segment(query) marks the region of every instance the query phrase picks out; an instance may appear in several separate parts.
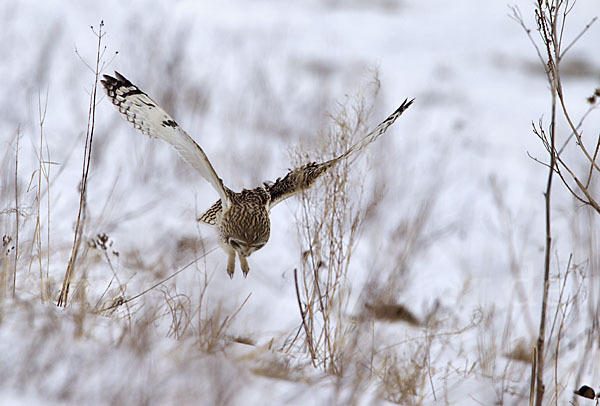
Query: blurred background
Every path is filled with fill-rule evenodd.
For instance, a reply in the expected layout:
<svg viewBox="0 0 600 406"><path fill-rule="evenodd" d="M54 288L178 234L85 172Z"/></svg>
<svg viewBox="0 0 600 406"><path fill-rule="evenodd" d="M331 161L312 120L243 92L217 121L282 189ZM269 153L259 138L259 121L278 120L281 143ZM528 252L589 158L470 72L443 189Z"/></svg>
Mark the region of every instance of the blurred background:
<svg viewBox="0 0 600 406"><path fill-rule="evenodd" d="M531 158L547 161L546 149L532 131L532 122L549 124L551 98L541 62L525 30L513 19L515 6L537 42L533 2L457 0L445 5L433 0L181 1L54 1L0 3L0 71L3 82L0 92L0 233L15 239L15 138L19 138L17 187L22 214L16 302L5 299L0 327L0 359L14 368L0 373L4 404L53 403L195 403L201 393L207 404L351 404L521 404L528 396L531 348L537 336L543 272L545 167ZM340 314L353 328L366 303L381 298L411 311L421 322L416 324L372 319L367 342L384 361L367 374L357 366L335 375L311 366L303 346L282 351L302 326L293 279L307 248L298 223L303 214L301 199L293 197L273 210L271 242L249 258L251 272L246 280L239 273L230 281L225 272L226 256L219 250L202 256L217 245L214 232L194 220L219 198L213 189L166 144L145 138L126 123L102 92L98 92L84 236L88 242L106 233L109 249L90 249L75 275L76 287L87 295L80 310L52 308L69 259L77 215L82 163L100 28L101 73L120 72L154 99L201 145L227 186L238 191L287 174L299 155L315 160L326 149L328 132L344 105L350 112L364 99L372 109L365 126L372 129L408 97L416 103L356 161L356 208L364 215L343 286L348 288ZM564 403L581 384L594 384L600 376L598 358L598 215L580 203L557 180L553 195L553 282L550 292L554 340L548 347L548 399ZM589 98L600 85L599 27L595 23L564 57L561 71L570 113L579 120L590 108ZM77 314L90 311L109 294L132 297L199 257L203 259L126 310L77 321ZM596 1L578 1L567 17L565 41L573 40L600 11ZM178 335L172 323L182 313L193 326L220 314L224 328ZM587 116L580 130L592 146L599 135L600 117L596 109ZM586 166L574 147L564 153L576 169ZM2 263L5 280L13 253L8 243ZM558 121L557 136L564 140L571 134L566 122ZM198 345L202 334L214 335L216 346ZM44 165L43 193L39 195L40 151ZM127 293L108 285L116 273ZM40 289L46 289L51 297L40 306Z"/></svg>

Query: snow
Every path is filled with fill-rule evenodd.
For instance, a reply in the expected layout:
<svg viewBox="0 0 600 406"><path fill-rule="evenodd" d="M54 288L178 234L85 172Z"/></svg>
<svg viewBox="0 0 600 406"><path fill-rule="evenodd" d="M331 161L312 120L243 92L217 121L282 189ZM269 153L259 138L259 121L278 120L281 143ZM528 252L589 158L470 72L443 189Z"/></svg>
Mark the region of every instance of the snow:
<svg viewBox="0 0 600 406"><path fill-rule="evenodd" d="M435 330L398 323L374 322L369 336L383 349L392 348L405 375L415 365L426 371L411 402L425 404L521 404L528 394L530 365L505 357L520 339L531 345L537 336L543 263L545 168L527 155L544 160L544 149L531 130L531 122L549 122L549 91L535 51L522 28L510 18L512 3L459 0L443 6L437 1L254 1L65 1L9 2L0 5L3 88L0 92L0 234L14 236L14 135L20 125L19 186L24 213L16 299L4 281L0 313L0 404L300 404L391 403L383 399L379 376L355 383L360 371L337 378L312 367L304 349L280 350L301 325L292 271L301 268L303 247L294 221L301 216L298 197L273 209L271 242L248 258L251 270L246 280L239 271L231 281L225 273L226 257L218 248L162 286L110 314L92 311L115 272L127 286L126 297L138 294L218 245L212 230L193 221L219 197L207 182L187 167L168 146L146 138L132 130L103 96L98 101L89 187L87 239L106 232L112 244L108 251L90 249L74 280L85 289L85 306L75 300L66 310L40 303L38 251L33 245L36 174L40 139L39 104L48 101L43 130L45 155L50 165L50 248L47 243L47 195L42 202L43 270L54 298L60 287L72 245L90 93L97 40L90 28L104 21L104 74L118 70L159 102L204 149L227 186L237 190L281 177L292 164L288 151L297 146L313 151L331 123L327 115L365 90L377 69L381 85L368 126L373 127L408 97L417 101L356 163L366 176L363 200L378 199L354 248L348 283L352 290L345 316L357 315L369 286L389 286L391 298L421 317L434 312L439 322ZM598 305L597 227L593 215L575 202L555 178L553 272L565 272L570 253L580 270L572 273L565 295L580 293L567 320L558 363L559 403L571 400L573 388L597 383L600 376L597 348L587 354L586 335ZM563 66L585 66L579 71L565 69L565 93L574 117L580 117L600 79L599 29L595 24L566 56ZM569 17L565 38L573 38L600 10L596 1L578 1ZM180 338L174 330L169 305L180 303L199 309ZM202 342L201 321L213 315L227 327L211 346ZM600 116L595 110L582 128L590 144L598 134ZM411 247L410 232L423 207L429 207L418 243ZM546 402L554 396L553 348L549 348ZM535 28L531 1L515 1L529 27ZM551 318L561 290L556 276L551 285ZM2 257L0 267L5 278L14 254ZM104 299L121 295L114 281ZM569 133L565 122L559 122L559 134ZM237 343L232 338L248 338L253 345ZM574 147L568 156L579 160Z"/></svg>

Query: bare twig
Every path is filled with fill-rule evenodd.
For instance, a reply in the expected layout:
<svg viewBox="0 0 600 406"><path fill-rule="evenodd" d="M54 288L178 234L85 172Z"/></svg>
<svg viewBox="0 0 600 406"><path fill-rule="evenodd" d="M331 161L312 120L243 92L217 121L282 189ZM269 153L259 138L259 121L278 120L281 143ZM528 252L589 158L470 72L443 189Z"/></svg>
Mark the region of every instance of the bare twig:
<svg viewBox="0 0 600 406"><path fill-rule="evenodd" d="M311 356L311 361L315 367L316 355L312 343L312 339L309 338L313 336L312 335L309 330L308 326L306 322L306 318L305 314L301 300L300 295L298 284L297 270L294 268L294 276L296 295L298 301L298 305L300 312L302 321L302 325L304 328L306 336L306 342L308 346Z"/></svg>
<svg viewBox="0 0 600 406"><path fill-rule="evenodd" d="M537 367L537 347L533 346L535 347L532 347L531 361L531 374L530 383L529 402L529 406L534 406L535 394L535 386L536 382L535 379Z"/></svg>
<svg viewBox="0 0 600 406"><path fill-rule="evenodd" d="M590 192L590 187L593 171L600 171L596 160L600 146L600 138L596 143L593 157L588 151L583 142L580 130L582 123L593 107L586 112L576 126L570 115L566 105L560 73L560 63L563 57L588 30L597 18L593 18L579 34L563 49L563 37L567 17L576 3L562 0L536 0L535 11L537 30L544 48L540 48L526 25L518 8L512 7L513 13L511 17L521 25L532 43L545 70L546 76L551 92L551 118L547 136L540 121L538 129L534 126L534 133L541 141L549 155L551 161L547 164L533 158L544 165L548 170L545 194L545 244L543 289L539 331L532 373L532 384L529 404L533 404L535 390L535 406L542 406L545 387L543 381L546 335L546 316L548 304L549 276L550 271L552 235L551 220L551 196L553 175L557 174L572 195L580 201L590 206L600 213L600 206ZM589 164L589 170L586 179L583 183L560 155L572 137L576 137L577 145ZM556 147L556 123L559 108L561 114L568 123L572 133L558 151ZM563 169L577 186L582 196L571 186L563 174ZM553 334L554 326L549 336ZM563 318L560 330L562 331ZM557 341L560 341L560 332Z"/></svg>
<svg viewBox="0 0 600 406"><path fill-rule="evenodd" d="M15 162L14 182L15 184L15 220L16 224L15 237L15 256L13 273L12 290L12 297L15 298L16 288L16 279L18 258L19 248L19 216L18 193L18 159L19 149L20 129L20 125L17 129L16 139Z"/></svg>
<svg viewBox="0 0 600 406"><path fill-rule="evenodd" d="M576 128L578 130L582 127L583 123L589 114L600 106L600 104L596 103L588 108L588 110L582 115ZM574 133L571 133L564 142L560 149L558 151L558 155L561 155L564 150L566 147L570 142L574 136Z"/></svg>
<svg viewBox="0 0 600 406"><path fill-rule="evenodd" d="M80 192L79 208L74 236L74 240L70 259L66 271L57 305L66 307L70 283L72 279L80 245L81 244L84 225L86 201L87 197L87 183L91 159L92 147L95 124L96 100L98 78L100 73L101 53L101 45L103 34L102 29L104 25L103 21L100 21L98 33L94 32L98 39L96 58L96 64L94 74L94 80L92 92L90 98L88 117L88 124L84 152L84 156Z"/></svg>
<svg viewBox="0 0 600 406"><path fill-rule="evenodd" d="M543 381L545 336L547 305L548 299L551 258L552 235L551 230L551 198L552 184L556 163L556 157L554 153L555 147L556 111L557 107L556 76L548 74L549 81L552 91L552 100L550 130L550 165L547 178L546 189L544 194L545 208L545 234L544 271L542 299L539 331L537 343L536 377L535 382L536 393L535 398L536 402L536 406L542 406L542 402L545 390ZM545 42L548 58L547 66L551 67L556 65L552 55L550 36L554 33L554 39L556 42L556 20L552 21L550 27L547 25L542 0L538 0L538 29ZM549 12L552 17L551 11Z"/></svg>
<svg viewBox="0 0 600 406"><path fill-rule="evenodd" d="M205 257L216 249L216 247L207 251L171 275L164 279L156 283L147 289L129 298L121 298L115 303L114 303L108 307L100 309L99 312L107 311L115 308L132 301L140 297L168 281L176 276Z"/></svg>
<svg viewBox="0 0 600 406"><path fill-rule="evenodd" d="M39 132L40 130L37 178L36 203L36 220L33 240L37 248L37 256L39 269L40 283L40 299L42 303L46 303L46 291L44 281L42 259L42 245L41 222L42 174L48 181L49 177L46 170L46 164L43 153L43 142L44 134L43 129L47 111L48 97L48 93L46 92L45 100L42 107L41 95L38 95ZM29 265L30 271L31 269L34 257L32 256ZM48 243L49 241L49 229L48 231ZM50 250L48 244L48 256ZM49 200L49 191L48 198Z"/></svg>
<svg viewBox="0 0 600 406"><path fill-rule="evenodd" d="M560 290L558 301L550 334L551 337L556 323L559 318L559 311L561 314L560 321L557 334L555 347L554 366L555 403L558 406L559 391L558 376L558 367L559 351L562 334L563 329L567 312L570 302L569 297L564 303L565 309L562 308L563 304L564 291L568 281L571 268L571 262L574 255L570 254L566 269L566 270ZM561 279L559 272L558 278Z"/></svg>
<svg viewBox="0 0 600 406"><path fill-rule="evenodd" d="M569 43L560 56L562 58L580 39L590 28L597 20L599 18L596 16L592 18L592 19L571 42L572 43ZM563 24L566 19L567 18L563 18ZM575 3L571 6L574 7ZM566 13L565 16L563 17L566 17Z"/></svg>
<svg viewBox="0 0 600 406"><path fill-rule="evenodd" d="M297 302L302 320L291 343L287 345L290 349L300 333L304 335L308 347L306 351L310 357L312 364L331 374L340 376L351 364L358 340L356 324L347 321L347 309L350 292L347 276L354 246L360 234L364 212L359 205L362 194L362 185L351 177L355 157L338 162L322 179L319 192L308 190L301 194L301 209L297 219L297 229L303 246L302 259L302 269L295 272ZM354 98L349 105L339 105L336 113L329 116L333 123L326 140L326 147L314 153L316 159L323 160L342 154L356 144L356 140L367 128L368 119L373 107L372 103L379 89L379 82L376 73L374 82L369 84L369 98L361 95ZM307 154L295 152L294 159L305 161Z"/></svg>

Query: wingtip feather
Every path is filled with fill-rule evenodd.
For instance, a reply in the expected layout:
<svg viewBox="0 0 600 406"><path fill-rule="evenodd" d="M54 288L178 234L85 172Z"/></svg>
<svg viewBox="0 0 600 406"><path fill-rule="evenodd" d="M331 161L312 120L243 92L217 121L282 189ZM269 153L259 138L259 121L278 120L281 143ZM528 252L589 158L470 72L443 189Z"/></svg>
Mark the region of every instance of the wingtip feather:
<svg viewBox="0 0 600 406"><path fill-rule="evenodd" d="M398 112L402 112L409 108L413 103L415 99L416 98L413 98L410 100L409 101L407 97L401 104L396 111L396 113Z"/></svg>
<svg viewBox="0 0 600 406"><path fill-rule="evenodd" d="M114 71L115 77L120 81L126 83L131 83L130 81L117 71Z"/></svg>

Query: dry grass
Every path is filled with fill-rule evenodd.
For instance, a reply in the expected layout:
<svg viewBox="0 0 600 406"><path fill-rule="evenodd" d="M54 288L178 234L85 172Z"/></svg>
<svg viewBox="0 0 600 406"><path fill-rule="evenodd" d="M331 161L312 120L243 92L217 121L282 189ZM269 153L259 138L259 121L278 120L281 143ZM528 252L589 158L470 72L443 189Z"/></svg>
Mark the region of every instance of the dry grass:
<svg viewBox="0 0 600 406"><path fill-rule="evenodd" d="M360 204L362 187L353 171L352 166L357 157L342 161L324 175L318 186L302 193L300 214L296 221L302 248L302 266L296 281L300 310L302 315L303 339L314 365L335 376L342 374L355 344L355 324L347 318L347 309L351 288L347 278L354 245L359 237L364 211ZM358 137L367 133L372 104L366 98L375 97L379 90L379 81L376 77L371 88L373 94L365 97L360 96L351 107L344 106L332 117L335 125L314 153L298 152L292 155L296 164L310 160L324 161L345 152L358 141ZM290 344L288 349L292 348L296 338Z"/></svg>
<svg viewBox="0 0 600 406"><path fill-rule="evenodd" d="M424 386L430 384L429 365L432 345L437 329L434 316L428 317L424 339L415 339L408 350L401 345L403 355L410 354L409 359L400 356L395 345L388 349L387 338L376 332L376 322L394 323L403 322L414 327L422 326L423 322L406 306L395 301L397 297L387 294L394 289L388 284L393 280L399 281L397 269L408 268L409 258L416 252L424 232L431 206L426 204L421 207L421 213L413 223L401 225L405 249L394 254L391 269L372 279L387 282L386 288L352 286L349 280L349 271L357 272L352 257L355 246L359 243L363 221L374 203L363 200L364 167L360 162L362 155L342 162L332 170L312 189L303 193L297 221L297 229L301 244L302 267L295 275L301 322L292 339L284 348L289 355L303 348L313 366L338 378L338 385L334 397L337 404L357 404L363 398L365 388L376 382L380 399L399 404L418 404L424 400ZM312 160L324 160L344 152L368 131L374 103L381 86L376 74L371 83L332 116L334 126L323 138L318 147L310 152L302 149L292 154L296 163ZM352 308L359 309L358 315L352 315Z"/></svg>
<svg viewBox="0 0 600 406"><path fill-rule="evenodd" d="M600 136L595 137L592 144L583 138L581 128L588 115L599 105L595 95L598 91L592 90L593 95L588 98L589 108L576 123L567 102L562 77L567 75L568 64L563 65L568 53L586 33L598 17L593 17L587 25L573 38L565 38L567 21L575 5L568 0L538 0L534 7L536 31L528 28L518 8L514 7L512 18L524 29L532 44L543 68L550 91L551 106L549 123L545 125L541 117L537 124L532 123L534 133L541 142L548 155L548 163L533 158L548 169L547 187L544 194L546 215L544 276L539 331L536 347L536 356L534 372L531 377L530 405L535 400L537 406L544 404L544 396L551 396L552 403L557 404L565 388L559 375L559 355L565 326L573 305L581 300L582 283L573 282L574 289L570 294L565 294L565 287L572 284L569 276L572 272L572 264L573 254L569 256L565 271L561 273L560 257L552 261L553 241L554 237L551 226L554 222L554 215L552 205L552 189L553 177L557 177L576 200L598 213L600 209L596 195L597 190L595 176L600 170L597 160L600 149ZM584 170L578 173L576 165L571 163L564 152L570 143L575 143ZM549 384L547 378L549 367L545 362L554 346L553 379L552 392L548 393ZM557 280L558 294L554 294L557 303L553 306L549 298L549 289ZM559 127L561 119L566 122L570 131L569 135L561 134ZM558 269L556 281L550 280L551 267L555 262ZM552 318L551 307L556 307ZM534 38L535 31L539 35L539 39ZM547 326L551 321L550 332Z"/></svg>
<svg viewBox="0 0 600 406"><path fill-rule="evenodd" d="M285 326L266 342L238 327L258 316L241 311L255 296L239 296L232 307L229 291L219 292L210 269L213 263L203 260L209 252L200 236L177 235L155 252L145 245L121 250L109 226L140 214L115 215L107 211L88 213L87 224L101 224L74 232L80 240L79 260L74 262L68 307L59 310L39 304L58 300L60 284L54 279L68 249L62 236L53 237L50 220L55 201L49 191L57 179L45 133L45 102L40 100L39 131L35 131L37 166L25 174L14 136L0 162L0 229L3 236L0 255L0 332L17 331L19 341L10 336L2 343L12 350L4 353L13 368L0 370L0 387L39 394L57 402L135 404L188 403L201 399L208 404L238 404L246 400L243 389L266 380L268 387L278 383L294 386L286 400L293 404L295 391L331 391L328 400L335 404L385 403L400 404L451 404L452 386L464 381L477 382L494 396L468 397L483 404L524 402L530 390L526 378L531 366L532 317L515 306L506 311L492 307L473 310L464 305L464 298L477 294L476 282L465 277L460 288L443 301L433 297L425 306L402 297L414 276L413 265L444 232L444 225L435 224L437 196L433 185L422 197L408 191L409 205L398 203L405 215L378 238L386 242L367 284L349 283L353 275L366 273L354 256L367 223L378 216L378 196L384 195L388 179L381 175L372 190L362 187L369 174L364 169L364 155L343 163L302 196L296 218L301 260L286 267L297 267L297 291L300 311L288 317L298 322L291 334ZM599 260L597 216L574 202L569 209L575 252L551 269L555 296L550 303L546 357L546 401L557 404L570 396L574 382L598 388L589 379L597 355L600 291L596 282ZM369 129L380 84L376 76L372 84L334 110L331 130L320 134L315 148L301 148L292 154L296 162L331 157L344 151ZM297 109L287 116L282 101L291 97L268 83L268 72L259 65L252 74L260 80L249 89L268 104L256 114L244 113L245 100L229 115L247 114L238 120L227 121L232 131L248 125L275 140L297 128ZM525 285L524 247L531 243L518 213L503 198L501 187L492 184L491 191L501 234L506 237L501 259L515 283L514 297L525 307L532 295ZM185 94L169 92L168 81L187 87L183 61L186 29L162 40L178 44L171 49L173 60L151 74L166 78L155 98L166 99L171 111L182 111L182 101L192 103L202 119L210 109L211 95L208 83L193 84ZM325 83L316 99L307 116L315 115L330 102ZM253 178L263 174L259 164L246 161L240 164ZM324 83L336 67L311 65ZM189 289L189 279L178 278L186 270L199 276L197 287ZM524 330L515 332L512 325L521 320ZM598 191L594 176L589 189ZM173 265L195 258L183 267ZM165 237L157 230L156 240Z"/></svg>
<svg viewBox="0 0 600 406"><path fill-rule="evenodd" d="M102 31L97 31L98 49L94 75L94 90L90 93L89 119L81 184L79 190L80 205L72 252L61 295L52 273L66 249L63 236L58 236L59 243L52 244L50 222L53 207L49 188L56 182L59 172L52 177L50 151L54 146L48 145L45 130L47 96L39 102L39 141L34 151L38 165L29 176L22 173L20 162L22 151L20 130L11 139L0 163L2 182L0 225L3 234L0 259L0 324L25 336L10 373L2 373L3 385L26 391L36 388L35 393L56 401L71 403L98 402L148 404L179 399L184 402L202 397L212 404L230 404L236 395L223 384L231 373L221 374L228 362L204 360L210 353L218 353L233 342L244 342L244 337L229 337L229 329L248 298L232 311L209 303L204 294L209 285L208 277L199 298L177 292L177 284L167 285L165 280L174 276L161 259L153 264L146 254L141 257L154 279L163 278L152 289L162 294L162 301L144 297L145 291L133 298L129 291L132 285L139 288L139 281L135 281L131 269L136 263L130 253L121 253L113 246L114 242L106 233L89 231L94 227L86 227L86 220L93 221L88 210L88 177L92 163L91 154L96 103L95 92L97 77L103 66ZM164 334L180 342L196 360L188 359L186 365L195 364L203 366L194 372L200 382L213 382L210 387L202 383L196 388L183 387L174 373L171 389L162 392L148 388L144 379L135 378L139 373L151 376L157 371L147 366L160 350L162 344L156 339ZM120 365L117 359L102 353L109 350L131 359L131 370L121 370L117 375L119 383L111 382L116 375L108 373L109 364ZM43 305L56 300L68 308L61 312L37 305L31 298L32 293ZM49 377L62 375L65 368L67 376L54 385L44 383ZM98 286L98 268L106 274L106 285ZM180 248L184 254L199 247L184 244ZM194 252L198 262L211 251ZM73 365L73 354L81 359L81 365ZM38 280L36 289L32 289L32 278ZM90 379L89 383L80 380L84 376ZM23 183L23 178L30 179L29 185Z"/></svg>
<svg viewBox="0 0 600 406"><path fill-rule="evenodd" d="M102 43L104 22L100 21L97 32L92 29L97 37L98 41L97 45L96 58L93 71L94 75L94 79L90 98L88 118L83 159L83 166L80 186L79 207L77 217L71 254L67 267L57 305L65 307L67 304L70 284L73 278L76 265L78 260L79 250L84 239L84 229L86 221L87 207L87 198L88 178L90 167L95 126L96 104L99 77L104 65L102 58L104 53L102 47Z"/></svg>

